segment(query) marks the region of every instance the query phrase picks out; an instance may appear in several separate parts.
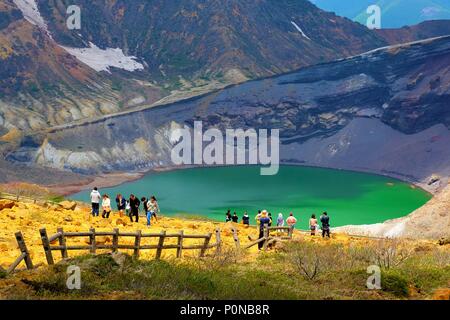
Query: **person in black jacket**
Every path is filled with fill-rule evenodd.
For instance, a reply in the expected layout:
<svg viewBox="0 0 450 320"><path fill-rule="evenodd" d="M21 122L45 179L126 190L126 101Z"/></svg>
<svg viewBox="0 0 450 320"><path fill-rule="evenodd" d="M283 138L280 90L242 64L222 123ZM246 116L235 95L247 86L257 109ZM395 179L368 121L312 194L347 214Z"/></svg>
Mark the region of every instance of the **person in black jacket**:
<svg viewBox="0 0 450 320"><path fill-rule="evenodd" d="M249 222L250 218L247 212L248 211L245 211L243 216L242 219L242 223L245 225L249 225Z"/></svg>
<svg viewBox="0 0 450 320"><path fill-rule="evenodd" d="M135 221L136 222L140 221L139 220L139 209L140 203L139 199L132 194L131 193L129 201L131 213L130 211L130 219L132 223L133 221L133 216L136 218Z"/></svg>
<svg viewBox="0 0 450 320"><path fill-rule="evenodd" d="M226 214L226 222L231 222L232 220L231 210L229 208Z"/></svg>
<svg viewBox="0 0 450 320"><path fill-rule="evenodd" d="M120 217L123 217L124 212L126 208L126 201L121 194L118 194L116 197L115 202L116 200L117 209L119 212Z"/></svg>
<svg viewBox="0 0 450 320"><path fill-rule="evenodd" d="M330 237L330 226L329 221L330 219L328 215L327 216L327 212L323 212L322 217L321 215L320 220L322 224L322 237L325 237L326 234L329 239Z"/></svg>

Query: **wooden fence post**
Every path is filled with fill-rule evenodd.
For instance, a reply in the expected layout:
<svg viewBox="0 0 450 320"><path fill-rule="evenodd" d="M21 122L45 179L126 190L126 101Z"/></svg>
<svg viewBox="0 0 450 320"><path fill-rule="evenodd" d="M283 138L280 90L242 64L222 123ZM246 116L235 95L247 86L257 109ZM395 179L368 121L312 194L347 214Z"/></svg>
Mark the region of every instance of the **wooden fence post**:
<svg viewBox="0 0 450 320"><path fill-rule="evenodd" d="M22 234L21 232L17 232L15 235L19 248L21 252L24 256L24 258L23 258L27 267L27 269L33 269L33 264L26 245Z"/></svg>
<svg viewBox="0 0 450 320"><path fill-rule="evenodd" d="M212 236L212 233L208 233L208 235L205 239L204 244L200 252L200 257L204 257L205 253L208 248L209 243Z"/></svg>
<svg viewBox="0 0 450 320"><path fill-rule="evenodd" d="M222 247L221 238L220 230L218 227L215 232L216 234L216 254L221 254L221 245Z"/></svg>
<svg viewBox="0 0 450 320"><path fill-rule="evenodd" d="M49 242L47 232L45 228L41 228L43 229L40 229L40 234L43 246L45 253L46 258L48 265L53 265L54 263L53 256L52 258L52 253Z"/></svg>
<svg viewBox="0 0 450 320"><path fill-rule="evenodd" d="M119 230L120 229L116 228L115 227L114 232L112 244L113 248L112 247L112 252L117 252L118 248L119 238Z"/></svg>
<svg viewBox="0 0 450 320"><path fill-rule="evenodd" d="M66 246L66 242L64 234L63 228L59 228L58 227L57 232L61 234L60 235L58 239L59 240L59 244L62 248L61 249L61 253L62 259L66 259L68 258L68 254Z"/></svg>
<svg viewBox="0 0 450 320"><path fill-rule="evenodd" d="M234 228L232 228L234 243L235 241L236 248L239 252L240 250L240 242L239 238L237 234L237 230Z"/></svg>
<svg viewBox="0 0 450 320"><path fill-rule="evenodd" d="M263 246L263 250L266 251L267 249L268 241L269 237L269 233L268 224L264 224L263 229L264 227L263 232L264 241Z"/></svg>
<svg viewBox="0 0 450 320"><path fill-rule="evenodd" d="M140 247L142 233L141 230L138 230L136 234L134 248L133 256L137 259L139 257Z"/></svg>
<svg viewBox="0 0 450 320"><path fill-rule="evenodd" d="M182 256L183 242L184 232L182 229L178 238L178 243L177 252L176 254L177 258L181 258Z"/></svg>
<svg viewBox="0 0 450 320"><path fill-rule="evenodd" d="M90 253L92 254L96 254L96 241L95 228L90 228L90 236L89 234L91 248L90 249Z"/></svg>
<svg viewBox="0 0 450 320"><path fill-rule="evenodd" d="M156 259L160 259L162 251L165 238L166 232L164 229L160 234L158 246L156 254Z"/></svg>

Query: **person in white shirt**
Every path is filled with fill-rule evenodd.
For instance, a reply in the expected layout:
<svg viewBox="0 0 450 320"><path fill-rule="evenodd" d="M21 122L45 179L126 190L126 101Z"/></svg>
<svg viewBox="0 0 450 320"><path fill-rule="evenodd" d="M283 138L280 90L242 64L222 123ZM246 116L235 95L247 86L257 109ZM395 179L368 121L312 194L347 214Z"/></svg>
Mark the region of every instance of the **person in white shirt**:
<svg viewBox="0 0 450 320"><path fill-rule="evenodd" d="M106 194L103 195L102 206L103 212L102 217L105 218L109 218L109 216L111 212L111 208L110 199L108 195Z"/></svg>
<svg viewBox="0 0 450 320"><path fill-rule="evenodd" d="M95 218L95 216L99 216L99 205L101 197L100 193L98 191L97 187L94 187L90 195L92 208L92 214Z"/></svg>

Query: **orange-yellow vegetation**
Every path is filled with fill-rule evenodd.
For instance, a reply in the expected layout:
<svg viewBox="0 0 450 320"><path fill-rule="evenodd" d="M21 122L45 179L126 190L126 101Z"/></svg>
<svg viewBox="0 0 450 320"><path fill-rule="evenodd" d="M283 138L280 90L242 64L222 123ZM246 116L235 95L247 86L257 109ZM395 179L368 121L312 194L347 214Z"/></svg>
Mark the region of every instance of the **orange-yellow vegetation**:
<svg viewBox="0 0 450 320"><path fill-rule="evenodd" d="M224 250L235 247L232 230L233 227L237 229L241 245L244 246L257 238L258 233L255 225L247 227L241 224L185 219L160 216L157 222L153 219L151 227L147 227L145 218L141 217L138 223L131 223L129 218L125 216L121 217L118 212L113 212L109 219L91 216L89 207L84 204L64 201L59 204L15 202L10 200L0 200L0 265L6 269L20 255L14 234L18 231L22 231L34 264L45 263L45 257L39 232L39 228L46 228L49 236L56 234L58 226L69 232L89 231L90 228L94 228L98 231L111 231L115 228L119 228L121 232L132 232L140 230L144 233L158 233L163 230L169 233L177 233L182 230L187 234L203 234L212 233L211 243L216 243L215 230L219 227ZM332 239L323 239L319 236L312 236L295 230L293 240L317 242L318 245L325 245L331 243L339 243L345 245L367 245L374 240L349 236L344 234L332 234ZM67 245L85 245L89 243L87 238L71 238L67 240ZM246 250L245 259L254 260L258 255L258 251L256 246ZM143 250L139 256L143 259L153 259L156 250ZM112 244L112 236L97 237L97 244ZM185 245L203 244L204 239L185 239ZM163 250L162 257L174 257L176 253L175 249ZM198 256L199 250L183 250L183 256ZM143 239L141 244L157 244L157 238ZM120 244L134 244L134 238L121 238ZM69 251L69 256L87 254L89 251ZM416 241L415 245L436 245L431 241ZM176 238L168 238L164 244L176 244ZM52 253L57 262L62 256L57 250ZM208 250L206 254L214 252L214 248ZM132 254L131 250L120 250Z"/></svg>

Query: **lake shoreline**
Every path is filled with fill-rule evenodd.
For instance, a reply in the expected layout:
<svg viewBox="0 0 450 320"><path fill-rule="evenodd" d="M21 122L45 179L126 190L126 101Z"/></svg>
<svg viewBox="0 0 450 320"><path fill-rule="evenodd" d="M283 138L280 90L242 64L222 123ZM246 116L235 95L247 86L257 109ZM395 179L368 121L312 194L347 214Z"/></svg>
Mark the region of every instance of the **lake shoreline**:
<svg viewBox="0 0 450 320"><path fill-rule="evenodd" d="M48 189L55 193L66 197L94 187L103 188L107 188L117 186L138 180L149 174L161 172L166 172L189 169L194 169L228 167L227 165L217 165L213 166L197 165L182 165L184 166L153 168L148 170L128 172L119 172L107 173L94 176L87 183L86 180L71 184L57 184L46 186ZM397 173L386 173L369 170L365 170L347 169L328 167L309 165L305 165L297 163L281 163L280 166L293 166L334 170L370 174L378 176L386 177L398 180L402 182L407 183L414 187L419 188L433 196L437 194L440 190L440 188L434 188L422 181ZM242 167L246 165L238 165Z"/></svg>

